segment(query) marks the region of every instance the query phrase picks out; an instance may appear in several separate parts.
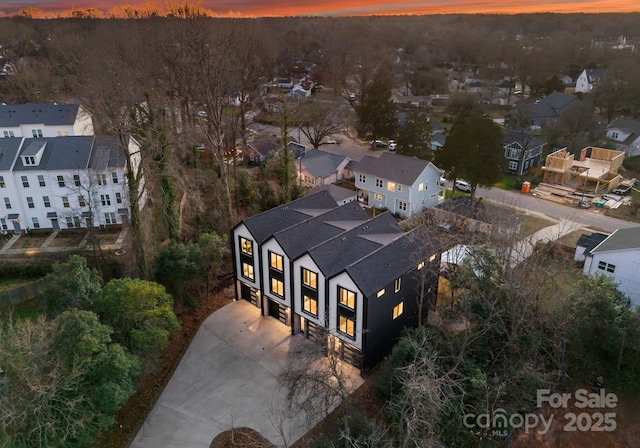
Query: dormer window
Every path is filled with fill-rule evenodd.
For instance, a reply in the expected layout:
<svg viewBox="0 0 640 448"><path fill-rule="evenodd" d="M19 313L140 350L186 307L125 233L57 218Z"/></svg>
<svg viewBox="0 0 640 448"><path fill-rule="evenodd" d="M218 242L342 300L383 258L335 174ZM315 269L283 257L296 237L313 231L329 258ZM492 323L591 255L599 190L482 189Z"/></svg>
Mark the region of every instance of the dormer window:
<svg viewBox="0 0 640 448"><path fill-rule="evenodd" d="M24 157L23 158L23 164L26 166L33 166L37 164L36 162L36 158L32 156L26 156Z"/></svg>
<svg viewBox="0 0 640 448"><path fill-rule="evenodd" d="M32 132L33 138L43 138L43 133L42 129L32 129Z"/></svg>

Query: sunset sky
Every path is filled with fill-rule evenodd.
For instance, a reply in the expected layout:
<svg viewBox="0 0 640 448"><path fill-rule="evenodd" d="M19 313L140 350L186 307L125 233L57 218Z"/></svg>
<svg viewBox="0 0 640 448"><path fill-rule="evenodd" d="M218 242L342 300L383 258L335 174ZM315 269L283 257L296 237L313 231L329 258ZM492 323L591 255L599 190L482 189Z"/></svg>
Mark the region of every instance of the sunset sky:
<svg viewBox="0 0 640 448"><path fill-rule="evenodd" d="M395 2L387 0L201 0L200 5L218 15L225 16L229 15L250 17L263 16L283 16L306 15L331 16L366 15L457 13L516 13L549 12L565 13L574 12L640 12L640 3L636 0L585 0L579 1L557 0L399 0ZM119 1L99 0L0 0L0 11L10 15L29 6L52 13L60 13L76 9L94 8L106 12L118 5L128 4L136 7L145 4L144 0ZM164 1L151 1L147 2L162 5Z"/></svg>

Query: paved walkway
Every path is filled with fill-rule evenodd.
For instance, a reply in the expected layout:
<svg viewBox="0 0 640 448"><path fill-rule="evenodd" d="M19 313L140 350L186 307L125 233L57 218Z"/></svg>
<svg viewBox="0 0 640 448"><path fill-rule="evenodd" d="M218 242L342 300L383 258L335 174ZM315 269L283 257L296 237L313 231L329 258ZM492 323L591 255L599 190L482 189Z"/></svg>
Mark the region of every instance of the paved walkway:
<svg viewBox="0 0 640 448"><path fill-rule="evenodd" d="M565 219L561 219L556 224L546 227L519 241L512 250L511 255L511 265L514 267L531 255L537 243L540 242L545 243L557 240L563 236L577 230L583 229L585 225Z"/></svg>
<svg viewBox="0 0 640 448"><path fill-rule="evenodd" d="M242 300L228 305L210 315L198 331L175 372L133 441L131 448L207 448L217 435L234 427L249 427L259 432L276 445L283 445L283 435L288 446L303 435L318 422L308 422L304 415L289 415L284 405L285 391L278 385L278 375L293 363L299 362L300 352L313 343L299 335L291 336L289 328L274 318L261 316L258 308ZM353 391L364 382L357 371L348 367Z"/></svg>

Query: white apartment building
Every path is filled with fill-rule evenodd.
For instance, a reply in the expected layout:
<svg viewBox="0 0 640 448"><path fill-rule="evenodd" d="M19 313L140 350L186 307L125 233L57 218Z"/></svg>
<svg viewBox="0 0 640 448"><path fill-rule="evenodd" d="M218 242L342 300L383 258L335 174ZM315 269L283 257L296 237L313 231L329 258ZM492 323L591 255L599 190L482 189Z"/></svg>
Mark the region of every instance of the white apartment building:
<svg viewBox="0 0 640 448"><path fill-rule="evenodd" d="M142 179L136 198L129 198L127 176L127 170L131 169L136 177L139 173L141 157L139 144L128 135L122 144L119 136L70 136L49 138L0 138L0 232L22 232L34 229L48 229L57 230L70 228L107 226L116 224L127 225L130 218L130 199L138 200L141 210L145 203L144 181Z"/></svg>
<svg viewBox="0 0 640 448"><path fill-rule="evenodd" d="M87 136L95 134L91 115L79 104L33 103L14 105L0 104L0 138L24 137L29 138L45 138L63 136Z"/></svg>

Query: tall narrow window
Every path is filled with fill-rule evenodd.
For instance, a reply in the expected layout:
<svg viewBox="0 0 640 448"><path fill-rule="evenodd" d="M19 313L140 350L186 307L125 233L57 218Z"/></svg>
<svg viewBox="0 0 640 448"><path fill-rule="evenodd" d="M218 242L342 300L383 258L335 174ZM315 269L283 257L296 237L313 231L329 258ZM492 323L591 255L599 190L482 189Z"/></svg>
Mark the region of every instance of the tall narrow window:
<svg viewBox="0 0 640 448"><path fill-rule="evenodd" d="M249 264L250 263L243 262L242 265L242 275L246 278L251 279L249 280L254 280L254 270L253 265Z"/></svg>
<svg viewBox="0 0 640 448"><path fill-rule="evenodd" d="M76 175L73 175L74 185L78 187L81 186L81 182L80 177L77 173Z"/></svg>
<svg viewBox="0 0 640 448"><path fill-rule="evenodd" d="M0 188L6 188L6 184L3 176L0 176Z"/></svg>
<svg viewBox="0 0 640 448"><path fill-rule="evenodd" d="M42 187L46 187L46 185L45 180L43 175L38 175L37 178L38 178L39 186Z"/></svg>
<svg viewBox="0 0 640 448"><path fill-rule="evenodd" d="M33 208L35 207L34 202L32 197L26 197L26 201L27 201L28 208Z"/></svg>
<svg viewBox="0 0 640 448"><path fill-rule="evenodd" d="M395 281L395 291L396 293L400 291L401 285L401 278L397 278Z"/></svg>
<svg viewBox="0 0 640 448"><path fill-rule="evenodd" d="M64 177L60 175L58 176L57 177L57 181L60 188L64 188L65 186L65 184Z"/></svg>
<svg viewBox="0 0 640 448"><path fill-rule="evenodd" d="M278 279L274 278L271 278L271 291L272 293L281 297L284 297L284 285L282 281Z"/></svg>
<svg viewBox="0 0 640 448"><path fill-rule="evenodd" d="M33 228L35 229L39 229L40 227L40 225L37 217L32 217Z"/></svg>
<svg viewBox="0 0 640 448"><path fill-rule="evenodd" d="M118 176L117 172L112 172L112 180L113 184L118 184L119 182Z"/></svg>
<svg viewBox="0 0 640 448"><path fill-rule="evenodd" d="M401 302L393 308L393 318L394 320L398 317L403 314L403 302Z"/></svg>
<svg viewBox="0 0 640 448"><path fill-rule="evenodd" d="M303 298L303 310L308 313L312 314L312 315L317 317L317 300L313 298L306 295L304 295Z"/></svg>
<svg viewBox="0 0 640 448"><path fill-rule="evenodd" d="M47 208L51 207L51 205L50 201L49 196L43 196L43 199L44 207Z"/></svg>
<svg viewBox="0 0 640 448"><path fill-rule="evenodd" d="M304 268L302 270L303 283L304 285L314 289L318 288L317 287L317 273L308 270Z"/></svg>
<svg viewBox="0 0 640 448"><path fill-rule="evenodd" d="M10 200L10 198L6 197L4 198L5 206L7 209L11 209L12 208Z"/></svg>
<svg viewBox="0 0 640 448"><path fill-rule="evenodd" d="M340 287L339 288L339 298L340 304L347 307L351 309L355 309L355 293L344 288Z"/></svg>
<svg viewBox="0 0 640 448"><path fill-rule="evenodd" d="M122 196L120 192L117 192L115 193L116 201L118 204L122 204Z"/></svg>
<svg viewBox="0 0 640 448"><path fill-rule="evenodd" d="M26 176L21 176L21 178L22 184L24 188L29 188L29 184L28 177Z"/></svg>
<svg viewBox="0 0 640 448"><path fill-rule="evenodd" d="M78 198L78 202L80 207L84 207L86 206L86 202L83 196L81 195L79 195Z"/></svg>
<svg viewBox="0 0 640 448"><path fill-rule="evenodd" d="M70 206L69 200L68 197L62 197L63 207L65 208L69 208Z"/></svg>
<svg viewBox="0 0 640 448"><path fill-rule="evenodd" d="M3 230L8 230L8 228L7 224L6 219L2 218L0 218L0 228Z"/></svg>
<svg viewBox="0 0 640 448"><path fill-rule="evenodd" d="M252 251L253 247L252 245L252 241L242 237L240 237L240 246L241 252L247 255L252 255Z"/></svg>
<svg viewBox="0 0 640 448"><path fill-rule="evenodd" d="M269 252L270 256L270 266L275 269L282 272L283 270L283 256L272 252Z"/></svg>
<svg viewBox="0 0 640 448"><path fill-rule="evenodd" d="M355 335L355 321L344 316L339 316L339 331L351 337L352 339Z"/></svg>

